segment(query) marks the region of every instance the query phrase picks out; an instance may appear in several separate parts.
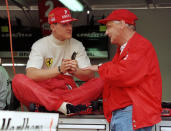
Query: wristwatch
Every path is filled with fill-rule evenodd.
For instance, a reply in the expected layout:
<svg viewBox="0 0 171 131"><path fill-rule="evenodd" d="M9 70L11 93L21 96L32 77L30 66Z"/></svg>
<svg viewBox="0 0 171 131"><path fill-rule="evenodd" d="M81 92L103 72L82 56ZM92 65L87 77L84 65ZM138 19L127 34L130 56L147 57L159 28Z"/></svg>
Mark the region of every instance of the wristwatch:
<svg viewBox="0 0 171 131"><path fill-rule="evenodd" d="M64 74L61 70L60 66L58 66L58 70L60 74Z"/></svg>

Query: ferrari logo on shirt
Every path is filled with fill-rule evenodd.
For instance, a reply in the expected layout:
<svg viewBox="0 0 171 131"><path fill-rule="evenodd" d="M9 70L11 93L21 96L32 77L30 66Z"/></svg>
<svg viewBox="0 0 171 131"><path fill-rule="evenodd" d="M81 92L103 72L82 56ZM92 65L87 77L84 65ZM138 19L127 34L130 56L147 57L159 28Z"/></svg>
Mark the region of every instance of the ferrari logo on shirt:
<svg viewBox="0 0 171 131"><path fill-rule="evenodd" d="M45 61L47 67L50 67L53 63L53 58L46 58Z"/></svg>

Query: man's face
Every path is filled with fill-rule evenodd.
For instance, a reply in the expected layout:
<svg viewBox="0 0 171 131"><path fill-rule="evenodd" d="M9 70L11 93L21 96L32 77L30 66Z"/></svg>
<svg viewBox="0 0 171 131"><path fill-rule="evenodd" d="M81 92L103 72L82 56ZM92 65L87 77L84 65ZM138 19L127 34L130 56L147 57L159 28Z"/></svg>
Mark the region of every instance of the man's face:
<svg viewBox="0 0 171 131"><path fill-rule="evenodd" d="M63 41L67 39L70 39L72 36L72 24L71 23L67 23L63 24L58 23L56 24L51 24L51 29L54 36L59 40Z"/></svg>
<svg viewBox="0 0 171 131"><path fill-rule="evenodd" d="M118 44L119 41L118 41L120 37L121 29L121 24L119 23L114 23L114 21L110 21L106 23L106 27L107 27L106 31L106 35L108 35L108 37L109 37L112 44Z"/></svg>

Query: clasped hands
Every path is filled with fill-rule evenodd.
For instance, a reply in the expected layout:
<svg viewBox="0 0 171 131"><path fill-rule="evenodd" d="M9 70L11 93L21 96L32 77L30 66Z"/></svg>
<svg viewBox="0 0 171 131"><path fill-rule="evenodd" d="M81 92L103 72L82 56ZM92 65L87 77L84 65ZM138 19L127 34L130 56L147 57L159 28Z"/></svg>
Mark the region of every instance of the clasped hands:
<svg viewBox="0 0 171 131"><path fill-rule="evenodd" d="M70 74L75 74L75 72L76 72L78 68L78 64L77 60L65 59L63 59L60 67L61 72L65 73L64 74L68 72Z"/></svg>

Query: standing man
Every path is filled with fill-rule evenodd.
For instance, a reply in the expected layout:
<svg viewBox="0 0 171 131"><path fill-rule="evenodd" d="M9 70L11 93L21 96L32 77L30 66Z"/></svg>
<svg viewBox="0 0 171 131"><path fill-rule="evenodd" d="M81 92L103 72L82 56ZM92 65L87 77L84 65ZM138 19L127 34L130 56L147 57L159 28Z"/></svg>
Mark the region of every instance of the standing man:
<svg viewBox="0 0 171 131"><path fill-rule="evenodd" d="M41 39L37 41L33 44L27 65L26 70L26 76L22 74L19 74L15 76L12 82L13 86L13 90L16 96L20 101L22 103L28 106L32 103L39 104L44 107L49 111L59 111L67 115L73 113L77 113L87 108L87 105L77 105L80 104L86 104L92 107L92 105L88 102L95 100L100 97L102 91L103 83L100 79L92 79L94 76L94 71L86 70L88 71L83 71L79 68L84 68L91 65L88 57L82 43L72 38L72 21L76 21L77 19L72 18L69 10L66 8L57 7L50 12L48 16L48 21L52 34ZM89 81L78 88L77 88L76 84L73 79L73 75L83 81Z"/></svg>
<svg viewBox="0 0 171 131"><path fill-rule="evenodd" d="M153 125L161 121L161 109L162 87L162 83L158 60L155 50L150 41L143 37L135 31L135 22L137 19L136 15L128 10L124 9L114 10L109 16L108 15L105 19L99 20L99 23L106 24L106 34L109 37L112 44L116 44L118 46L117 51L112 61L99 65L94 65L89 67L83 70L90 70L97 71L104 82L103 101L104 113L106 118L110 123L111 131L151 131Z"/></svg>

